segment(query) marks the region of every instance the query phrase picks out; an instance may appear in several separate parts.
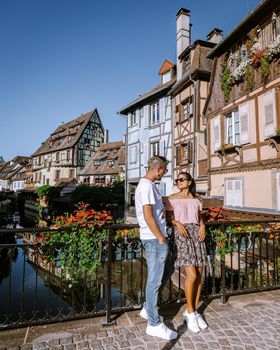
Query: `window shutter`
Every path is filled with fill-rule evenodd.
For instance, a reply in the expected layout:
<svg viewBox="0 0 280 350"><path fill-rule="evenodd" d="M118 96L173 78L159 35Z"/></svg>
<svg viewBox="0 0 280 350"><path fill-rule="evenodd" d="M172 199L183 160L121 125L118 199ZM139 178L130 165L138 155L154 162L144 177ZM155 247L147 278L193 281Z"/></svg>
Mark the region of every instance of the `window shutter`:
<svg viewBox="0 0 280 350"><path fill-rule="evenodd" d="M246 103L239 106L239 110L240 126L240 144L244 144L249 142L249 114L248 103Z"/></svg>
<svg viewBox="0 0 280 350"><path fill-rule="evenodd" d="M143 166L147 166L148 162L148 156L149 158L148 151L148 143L144 142L146 143L143 143Z"/></svg>
<svg viewBox="0 0 280 350"><path fill-rule="evenodd" d="M165 152L165 140L160 140L159 147L159 155L164 156L162 157L166 157Z"/></svg>
<svg viewBox="0 0 280 350"><path fill-rule="evenodd" d="M136 117L135 124L139 124L140 118L140 109L138 109L134 112L136 113Z"/></svg>
<svg viewBox="0 0 280 350"><path fill-rule="evenodd" d="M143 111L144 124L144 128L147 128L149 125L150 108L150 107L148 104L148 106L144 106Z"/></svg>
<svg viewBox="0 0 280 350"><path fill-rule="evenodd" d="M182 149L181 145L177 146L176 147L176 164L179 165L181 161L182 155Z"/></svg>
<svg viewBox="0 0 280 350"><path fill-rule="evenodd" d="M226 192L225 196L226 202L226 206L232 206L234 205L234 201L233 184L233 180L226 180L225 185L226 183Z"/></svg>
<svg viewBox="0 0 280 350"><path fill-rule="evenodd" d="M263 105L264 125L264 136L267 137L275 134L275 119L276 112L275 114L274 96L274 92L269 92L263 96Z"/></svg>
<svg viewBox="0 0 280 350"><path fill-rule="evenodd" d="M130 113L128 113L127 120L127 124L129 128L131 125L131 120L132 114Z"/></svg>
<svg viewBox="0 0 280 350"><path fill-rule="evenodd" d="M187 153L188 151L188 162L191 163L192 163L192 143L190 140L187 145L188 149Z"/></svg>
<svg viewBox="0 0 280 350"><path fill-rule="evenodd" d="M165 115L166 107L165 98L161 98L159 101L159 110L160 114L159 119L161 121L165 121L166 116Z"/></svg>
<svg viewBox="0 0 280 350"><path fill-rule="evenodd" d="M234 180L234 206L242 207L242 180Z"/></svg>
<svg viewBox="0 0 280 350"><path fill-rule="evenodd" d="M220 116L218 116L214 118L212 122L213 128L213 137L214 143L213 145L214 151L219 149L221 145L220 136Z"/></svg>

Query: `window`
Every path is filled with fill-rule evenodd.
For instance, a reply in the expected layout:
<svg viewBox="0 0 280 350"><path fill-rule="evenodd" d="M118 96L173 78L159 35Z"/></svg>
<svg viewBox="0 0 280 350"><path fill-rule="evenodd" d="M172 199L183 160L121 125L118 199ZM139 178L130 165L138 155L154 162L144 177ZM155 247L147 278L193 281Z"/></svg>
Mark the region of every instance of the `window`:
<svg viewBox="0 0 280 350"><path fill-rule="evenodd" d="M184 163L191 163L192 161L192 141L187 141L187 142L176 147L176 162L177 164Z"/></svg>
<svg viewBox="0 0 280 350"><path fill-rule="evenodd" d="M135 144L133 147L132 145L129 149L129 163L132 164L137 162L137 147Z"/></svg>
<svg viewBox="0 0 280 350"><path fill-rule="evenodd" d="M66 158L69 162L70 158L70 154L71 156L70 150L67 150L67 154L66 157L68 158Z"/></svg>
<svg viewBox="0 0 280 350"><path fill-rule="evenodd" d="M161 154L158 152L160 151L159 146L160 148L159 143L159 141L155 142L154 142L150 144L150 156L152 157L156 155L157 155Z"/></svg>
<svg viewBox="0 0 280 350"><path fill-rule="evenodd" d="M169 71L165 73L162 75L162 83L164 84L171 80L171 71Z"/></svg>
<svg viewBox="0 0 280 350"><path fill-rule="evenodd" d="M151 123L152 125L158 123L159 121L159 102L156 103L152 105L151 106Z"/></svg>
<svg viewBox="0 0 280 350"><path fill-rule="evenodd" d="M59 162L59 152L56 152L56 162Z"/></svg>
<svg viewBox="0 0 280 350"><path fill-rule="evenodd" d="M135 125L136 123L136 111L134 111L131 115L131 125Z"/></svg>
<svg viewBox="0 0 280 350"><path fill-rule="evenodd" d="M227 115L225 119L225 143L228 144L239 145L240 143L240 126L239 115L238 110L236 110Z"/></svg>
<svg viewBox="0 0 280 350"><path fill-rule="evenodd" d="M183 104L183 118L181 119L185 120L188 119L192 116L193 110L192 104L192 100L191 98L187 100L186 103Z"/></svg>
<svg viewBox="0 0 280 350"><path fill-rule="evenodd" d="M55 170L55 180L58 180L60 177L60 170Z"/></svg>
<svg viewBox="0 0 280 350"><path fill-rule="evenodd" d="M275 134L275 127L276 127L275 123L276 119L275 102L274 91L270 91L262 96L262 107L264 127L264 137L268 137Z"/></svg>
<svg viewBox="0 0 280 350"><path fill-rule="evenodd" d="M243 183L242 179L228 179L226 180L225 181L225 206L242 207L243 205L243 198L242 191Z"/></svg>
<svg viewBox="0 0 280 350"><path fill-rule="evenodd" d="M69 178L74 178L75 174L74 169L69 169Z"/></svg>

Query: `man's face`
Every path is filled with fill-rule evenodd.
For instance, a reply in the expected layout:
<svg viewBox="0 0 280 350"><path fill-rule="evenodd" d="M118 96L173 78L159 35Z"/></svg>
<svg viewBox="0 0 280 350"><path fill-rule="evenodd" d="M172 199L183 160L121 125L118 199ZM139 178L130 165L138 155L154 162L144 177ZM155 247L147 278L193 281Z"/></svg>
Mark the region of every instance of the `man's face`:
<svg viewBox="0 0 280 350"><path fill-rule="evenodd" d="M158 180L160 180L168 171L167 167L162 167L158 168Z"/></svg>

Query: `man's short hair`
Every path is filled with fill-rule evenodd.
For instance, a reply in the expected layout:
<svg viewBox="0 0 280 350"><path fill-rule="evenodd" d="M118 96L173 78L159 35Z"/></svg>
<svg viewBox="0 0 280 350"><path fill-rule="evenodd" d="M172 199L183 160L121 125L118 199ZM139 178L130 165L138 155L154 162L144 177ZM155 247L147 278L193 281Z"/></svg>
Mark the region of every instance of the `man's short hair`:
<svg viewBox="0 0 280 350"><path fill-rule="evenodd" d="M166 168L169 162L165 157L158 155L156 155L152 157L148 160L148 166L150 170L152 170L158 168Z"/></svg>

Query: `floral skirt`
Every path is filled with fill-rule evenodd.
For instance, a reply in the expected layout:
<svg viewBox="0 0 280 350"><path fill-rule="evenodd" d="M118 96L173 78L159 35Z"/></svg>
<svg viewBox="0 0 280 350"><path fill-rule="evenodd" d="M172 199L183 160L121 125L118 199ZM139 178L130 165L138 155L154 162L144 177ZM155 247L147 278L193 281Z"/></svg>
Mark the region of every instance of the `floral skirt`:
<svg viewBox="0 0 280 350"><path fill-rule="evenodd" d="M185 236L180 235L176 227L175 228L175 240L177 251L177 256L175 264L176 267L180 267L191 266L201 267L205 265L207 257L206 254L206 247L204 242L199 240L199 225L195 224L185 224L186 230L187 228L188 237L183 237Z"/></svg>

